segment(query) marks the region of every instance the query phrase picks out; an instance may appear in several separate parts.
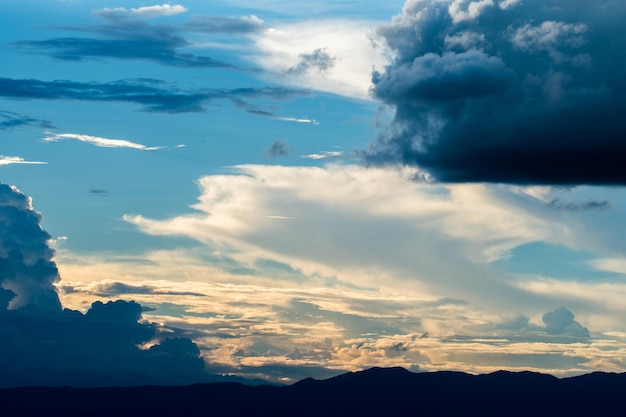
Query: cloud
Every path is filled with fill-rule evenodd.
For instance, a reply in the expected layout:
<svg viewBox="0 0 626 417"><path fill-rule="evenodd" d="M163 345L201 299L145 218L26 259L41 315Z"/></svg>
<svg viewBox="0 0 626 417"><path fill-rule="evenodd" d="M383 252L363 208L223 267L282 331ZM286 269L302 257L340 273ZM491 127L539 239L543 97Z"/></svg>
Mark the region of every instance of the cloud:
<svg viewBox="0 0 626 417"><path fill-rule="evenodd" d="M103 189L92 189L88 191L91 195L92 194L98 195L106 197L109 193L107 190Z"/></svg>
<svg viewBox="0 0 626 417"><path fill-rule="evenodd" d="M47 244L53 238L40 227L41 215L32 209L31 199L20 192L15 188L5 184L0 184L0 222L2 223L0 245L0 286L13 292L15 295L9 307L13 308L32 306L43 311L58 312L62 308L53 284L60 279L56 265L53 259L54 252Z"/></svg>
<svg viewBox="0 0 626 417"><path fill-rule="evenodd" d="M213 34L219 33L236 34L248 34L261 32L266 28L263 20L254 15L237 18L200 15L195 15L190 21L185 24L185 28L192 31Z"/></svg>
<svg viewBox="0 0 626 417"><path fill-rule="evenodd" d="M9 111L0 110L0 130L6 130L11 129L16 127L33 126L45 128L52 128L54 127L49 121L45 120L41 120L22 115Z"/></svg>
<svg viewBox="0 0 626 417"><path fill-rule="evenodd" d="M266 72L262 75L279 82L364 100L370 100L369 91L371 84L371 72L373 67L382 68L387 62L384 49L372 39L372 28L380 22L344 20L306 20L267 29L250 35L257 52L246 57Z"/></svg>
<svg viewBox="0 0 626 417"><path fill-rule="evenodd" d="M98 147L115 148L127 148L148 151L163 149L163 146L155 147L148 147L144 145L125 140L115 139L111 139L79 134L72 134L68 133L62 134L57 134L50 132L46 132L47 135L41 140L48 142L54 142L62 140L77 140L83 142L92 144Z"/></svg>
<svg viewBox="0 0 626 417"><path fill-rule="evenodd" d="M377 33L392 51L393 61L381 72L374 72L372 95L396 111L388 127L363 154L370 163L397 163L420 166L442 182L489 182L523 184L626 184L626 171L622 169L622 161L626 155L626 121L621 115L626 104L623 92L626 84L620 74L626 70L626 59L621 52L626 31L619 22L626 17L626 7L620 2L596 2L592 4L579 0L570 3L565 7L558 1L467 1L408 0L400 15L378 28Z"/></svg>
<svg viewBox="0 0 626 417"><path fill-rule="evenodd" d="M545 204L548 208L559 211L566 211L577 212L591 210L602 210L609 209L611 206L610 202L606 200L600 200L588 199L585 201L565 202L558 198L556 198Z"/></svg>
<svg viewBox="0 0 626 417"><path fill-rule="evenodd" d="M63 309L55 286L60 278L51 246L52 237L41 228L41 215L33 209L31 199L12 186L0 183L0 352L0 371L3 375L0 386L4 387L28 385L53 385L98 386L150 384L183 384L206 380L208 375L204 373L204 362L196 345L189 338L171 337L155 324L141 322L142 307L136 302L119 300L106 302L94 301L85 314L75 310ZM143 348L144 344L151 344L151 348Z"/></svg>
<svg viewBox="0 0 626 417"><path fill-rule="evenodd" d="M315 160L317 160L329 158L336 158L341 156L345 153L342 151L323 151L319 153L318 153L303 155L300 157Z"/></svg>
<svg viewBox="0 0 626 417"><path fill-rule="evenodd" d="M293 152L292 148L283 141L281 140L276 140L270 147L266 152L268 156L273 157L277 157L289 155Z"/></svg>
<svg viewBox="0 0 626 417"><path fill-rule="evenodd" d="M209 102L216 100L229 100L239 106L248 107L253 106L245 99L256 98L265 98L275 100L286 100L297 96L308 95L308 91L278 87L257 87L226 89L198 89L191 91L181 90L173 86L169 86L158 80L148 79L141 79L121 80L107 83L85 82L77 82L65 80L46 81L31 79L22 79L0 78L0 96L10 98L56 100L76 100L98 102L122 102L142 105L144 111L170 113L200 112L205 111L205 105ZM268 117L275 117L271 113Z"/></svg>
<svg viewBox="0 0 626 417"><path fill-rule="evenodd" d="M149 61L164 65L184 68L215 69L243 69L231 64L206 56L201 56L181 51L191 45L180 33L181 29L174 26L159 24L152 24L132 16L155 16L156 9L151 8L127 9L103 9L95 14L107 20L105 24L74 28L63 28L74 32L93 33L94 37L60 37L37 40L20 41L12 43L12 47L23 52L29 51L48 54L56 59L67 61L76 61L110 59L141 60Z"/></svg>
<svg viewBox="0 0 626 417"><path fill-rule="evenodd" d="M194 207L197 213L159 220L128 214L123 217L142 231L153 235L190 237L214 248L238 248L232 257L247 265L252 265L255 258L271 259L288 265L306 276L317 275L363 287L380 285L387 280L403 287L408 281L425 289L445 288L453 292L437 295L465 299L475 296L488 303L504 301L497 297L482 297L482 285L508 293L512 288L485 264L499 258L518 245L544 239L561 239L560 223L538 217L533 211L543 206L542 202L526 199L527 209L514 196L483 185L441 187L414 182L415 170L376 169L345 165L318 167L283 167L246 165L234 168L233 175L205 176L198 181L201 188L200 200ZM277 222L268 216L292 217L289 222ZM483 277L469 286L468 275ZM525 296L520 293L510 297L520 302ZM447 254L447 262L438 261L442 252ZM394 242L394 250L389 250L388 242Z"/></svg>
<svg viewBox="0 0 626 417"><path fill-rule="evenodd" d="M175 15L187 12L188 10L181 5L177 5L163 4L164 5L143 6L143 7L127 9L122 7L112 8L106 8L95 10L92 14L105 17L124 15L133 15L150 18L162 16L168 16Z"/></svg>
<svg viewBox="0 0 626 417"><path fill-rule="evenodd" d="M565 307L561 307L544 314L541 320L545 323L547 332L552 335L564 335L576 338L589 339L589 331L577 322L574 319L575 315Z"/></svg>
<svg viewBox="0 0 626 417"><path fill-rule="evenodd" d="M0 166L6 165L17 164L47 164L47 162L32 161L28 161L23 158L15 156L10 156L0 155Z"/></svg>
<svg viewBox="0 0 626 417"><path fill-rule="evenodd" d="M336 57L331 56L326 48L318 48L310 53L300 54L299 59L296 65L287 69L285 72L290 75L301 75L313 70L323 73L328 72L335 65Z"/></svg>

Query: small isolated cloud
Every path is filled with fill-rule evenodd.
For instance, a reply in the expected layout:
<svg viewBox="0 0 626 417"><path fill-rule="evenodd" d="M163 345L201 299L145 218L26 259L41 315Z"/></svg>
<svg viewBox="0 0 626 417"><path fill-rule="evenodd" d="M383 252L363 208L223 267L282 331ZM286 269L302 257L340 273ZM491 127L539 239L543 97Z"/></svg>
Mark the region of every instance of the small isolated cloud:
<svg viewBox="0 0 626 417"><path fill-rule="evenodd" d="M128 141L127 140L111 139L93 136L78 134L55 134L47 131L47 136L42 139L43 141L50 142L54 142L64 140L77 140L83 142L92 144L98 147L115 148L128 148L146 151L149 151L163 149L163 147L148 147L144 145Z"/></svg>
<svg viewBox="0 0 626 417"><path fill-rule="evenodd" d="M277 157L289 155L293 152L293 149L282 140L276 140L270 147L266 152L269 157Z"/></svg>
<svg viewBox="0 0 626 417"><path fill-rule="evenodd" d="M47 162L31 161L26 160L23 158L15 156L10 156L0 155L0 166L6 165L17 164L47 164Z"/></svg>
<svg viewBox="0 0 626 417"><path fill-rule="evenodd" d="M334 67L337 58L333 56L328 52L327 48L318 48L310 53L300 54L297 64L286 70L286 73L290 75L301 75L309 72L310 71L316 71L321 73L325 73Z"/></svg>
<svg viewBox="0 0 626 417"><path fill-rule="evenodd" d="M321 151L323 152L304 155L300 157L315 160L325 159L330 158L336 158L341 156L345 153L342 151Z"/></svg>
<svg viewBox="0 0 626 417"><path fill-rule="evenodd" d="M575 318L573 313L564 307L560 307L543 315L542 320L545 324L547 333L551 335L559 335L568 336L574 338L585 339L589 339L589 330L573 319Z"/></svg>
<svg viewBox="0 0 626 417"><path fill-rule="evenodd" d="M90 195L91 194L103 196L103 197L108 196L109 192L107 190L101 189L93 189L89 190Z"/></svg>
<svg viewBox="0 0 626 417"><path fill-rule="evenodd" d="M192 18L189 22L185 24L185 28L192 31L213 34L219 33L236 34L245 34L256 33L264 30L264 21L255 15L245 16L238 18L198 15Z"/></svg>

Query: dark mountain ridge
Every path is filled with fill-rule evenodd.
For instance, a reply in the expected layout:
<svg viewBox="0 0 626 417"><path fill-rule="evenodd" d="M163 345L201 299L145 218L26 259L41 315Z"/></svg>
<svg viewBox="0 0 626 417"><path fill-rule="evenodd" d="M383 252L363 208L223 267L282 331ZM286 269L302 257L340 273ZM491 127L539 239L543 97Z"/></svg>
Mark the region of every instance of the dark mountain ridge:
<svg viewBox="0 0 626 417"><path fill-rule="evenodd" d="M623 408L623 396L626 391L626 374L598 372L580 376L560 379L553 376L539 373L498 371L490 374L474 375L458 372L413 373L401 368L372 368L364 371L343 374L326 380L306 379L289 386L251 386L238 383L215 383L180 386L153 386L100 388L30 387L0 389L0 400L2 415L19 416L209 416L213 415L304 416L389 416L400 412L405 416L492 416L617 415Z"/></svg>

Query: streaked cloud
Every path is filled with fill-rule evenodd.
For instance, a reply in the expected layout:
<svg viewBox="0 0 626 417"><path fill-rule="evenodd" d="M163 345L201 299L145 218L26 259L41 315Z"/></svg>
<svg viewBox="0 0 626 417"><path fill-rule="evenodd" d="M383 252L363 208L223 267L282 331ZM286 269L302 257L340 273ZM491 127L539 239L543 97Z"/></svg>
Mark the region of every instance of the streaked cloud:
<svg viewBox="0 0 626 417"><path fill-rule="evenodd" d="M277 116L270 112L255 111L256 107L247 101L251 99L267 99L283 101L300 96L306 96L310 94L307 90L278 87L258 87L223 89L207 89L183 90L154 79L137 79L121 80L110 82L78 82L63 80L47 81L31 79L22 79L0 78L0 97L11 98L51 100L75 100L95 102L120 102L137 104L141 106L143 111L170 113L203 112L209 102L219 100L228 100L247 111L259 115L272 118Z"/></svg>
<svg viewBox="0 0 626 417"><path fill-rule="evenodd" d="M175 15L187 12L189 10L181 5L162 4L164 5L143 6L138 8L127 9L122 7L112 8L106 8L95 10L93 14L102 16L121 15L133 15L150 18L162 16L168 16Z"/></svg>
<svg viewBox="0 0 626 417"><path fill-rule="evenodd" d="M37 119L23 115L13 112L4 110L0 110L0 130L6 130L18 127L33 126L43 128L54 128L50 121Z"/></svg>
<svg viewBox="0 0 626 417"><path fill-rule="evenodd" d="M255 15L243 16L239 18L224 17L218 16L196 15L183 26L189 30L199 32L213 34L217 33L240 34L248 34L262 31L265 27L264 21Z"/></svg>
<svg viewBox="0 0 626 417"><path fill-rule="evenodd" d="M45 137L41 140L48 142L54 142L64 140L75 140L91 144L98 147L115 148L128 148L146 151L150 151L162 149L165 147L159 146L155 147L151 147L125 140L115 139L111 139L94 136L80 134L64 133L58 134L50 132L47 132Z"/></svg>
<svg viewBox="0 0 626 417"><path fill-rule="evenodd" d="M10 156L0 155L0 166L6 165L17 164L47 164L47 162L31 161L25 160L24 158L15 156Z"/></svg>
<svg viewBox="0 0 626 417"><path fill-rule="evenodd" d="M304 155L301 155L302 158L312 159L313 160L317 160L331 158L336 158L341 156L345 153L342 151L321 151L323 152Z"/></svg>

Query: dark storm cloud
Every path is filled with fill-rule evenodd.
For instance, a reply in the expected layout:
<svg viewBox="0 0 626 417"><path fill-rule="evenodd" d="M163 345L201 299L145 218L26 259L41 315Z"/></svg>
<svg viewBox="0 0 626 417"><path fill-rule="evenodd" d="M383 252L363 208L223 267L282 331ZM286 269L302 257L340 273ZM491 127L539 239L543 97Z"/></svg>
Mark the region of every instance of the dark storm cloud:
<svg viewBox="0 0 626 417"><path fill-rule="evenodd" d="M334 66L336 59L335 57L331 56L325 48L318 48L307 54L303 54L299 55L298 64L288 69L286 72L291 75L299 75L304 74L312 70L316 70L319 72L326 72Z"/></svg>
<svg viewBox="0 0 626 417"><path fill-rule="evenodd" d="M54 128L54 127L49 121L36 119L16 113L10 111L0 110L0 130L6 130L17 127L32 126L49 129Z"/></svg>
<svg viewBox="0 0 626 417"><path fill-rule="evenodd" d="M77 61L101 59L145 60L163 65L187 68L206 68L243 69L234 65L206 56L200 56L181 51L191 45L181 34L181 30L173 26L160 24L152 24L144 20L134 18L122 13L107 13L98 15L108 21L103 25L98 25L75 28L57 28L80 33L89 33L93 37L62 37L39 40L29 40L15 42L10 45L19 50L46 54L60 60Z"/></svg>
<svg viewBox="0 0 626 417"><path fill-rule="evenodd" d="M142 306L132 301L94 302L86 314L62 308L54 283L60 279L56 265L53 260L54 252L48 244L52 237L40 227L41 217L32 207L30 198L15 188L0 183L0 376L0 386L41 385L99 385L174 384L198 382L209 376L203 372L204 362L196 345L187 338L171 338L161 327L141 321ZM153 344L148 350L140 348L147 343Z"/></svg>
<svg viewBox="0 0 626 417"><path fill-rule="evenodd" d="M102 83L77 82L66 80L45 81L33 79L22 79L0 78L0 97L25 99L70 100L77 100L97 102L123 102L141 105L143 111L170 113L199 112L205 111L205 106L208 102L216 100L230 100L238 106L248 105L247 99L255 98L262 99L285 100L296 96L307 95L308 91L276 87L243 88L229 89L199 89L191 91L180 90L156 80L144 79L119 80L114 82Z"/></svg>
<svg viewBox="0 0 626 417"><path fill-rule="evenodd" d="M264 28L263 21L254 16L236 18L201 15L196 15L188 22L183 26L188 30L198 32L214 34L218 33L235 34L248 34L261 32Z"/></svg>
<svg viewBox="0 0 626 417"><path fill-rule="evenodd" d="M438 180L446 182L472 182L477 181L528 184L626 184L626 82L623 75L626 70L626 2L573 0L565 3L557 0L483 1L456 0L447 2L432 0L408 0L401 15L377 30L394 54L394 60L383 72L374 74L372 95L396 110L388 130L363 154L370 163L392 163L415 164L427 170Z"/></svg>

